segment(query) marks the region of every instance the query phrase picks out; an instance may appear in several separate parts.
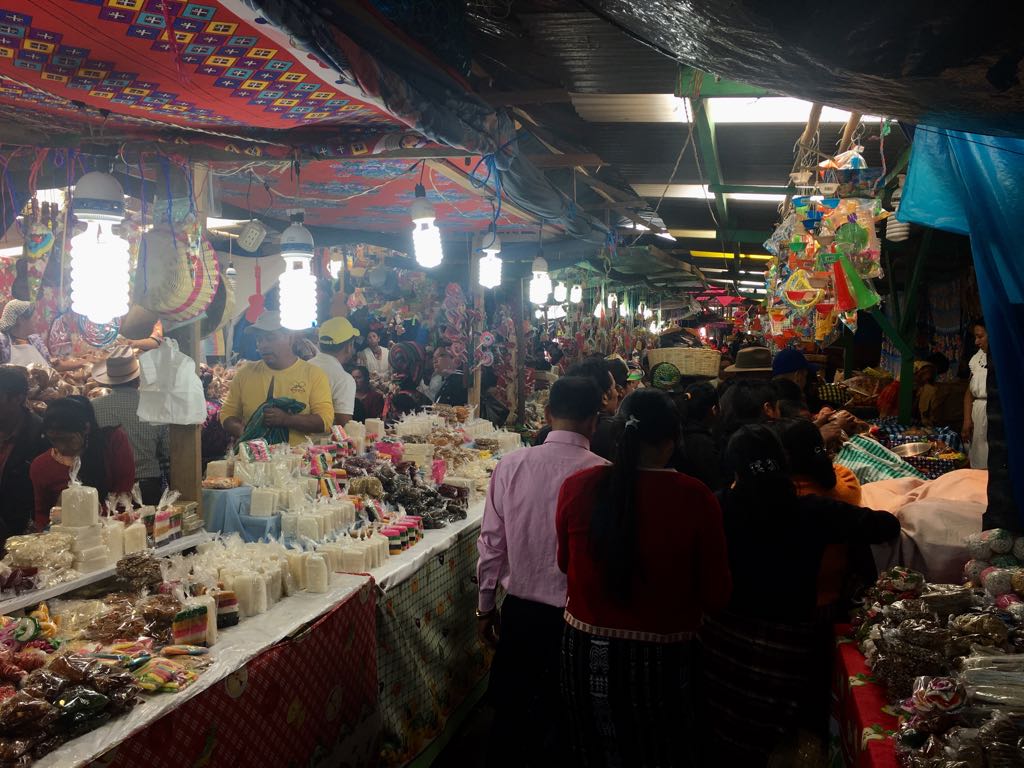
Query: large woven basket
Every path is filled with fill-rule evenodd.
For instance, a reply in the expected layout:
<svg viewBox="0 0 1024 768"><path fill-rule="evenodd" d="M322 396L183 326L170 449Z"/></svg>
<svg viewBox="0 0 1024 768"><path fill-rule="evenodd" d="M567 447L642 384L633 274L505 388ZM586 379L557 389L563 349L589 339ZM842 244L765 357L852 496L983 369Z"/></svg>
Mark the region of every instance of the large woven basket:
<svg viewBox="0 0 1024 768"><path fill-rule="evenodd" d="M649 366L652 370L656 364L666 362L674 364L683 376L697 376L713 378L718 376L720 367L720 353L714 349L702 348L670 347L650 349L647 353Z"/></svg>

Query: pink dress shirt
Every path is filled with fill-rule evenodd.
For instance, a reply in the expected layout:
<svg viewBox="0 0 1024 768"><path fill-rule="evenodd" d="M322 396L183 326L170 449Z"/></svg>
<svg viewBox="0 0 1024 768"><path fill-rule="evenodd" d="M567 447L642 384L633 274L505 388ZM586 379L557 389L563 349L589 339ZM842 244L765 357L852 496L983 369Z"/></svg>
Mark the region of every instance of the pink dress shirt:
<svg viewBox="0 0 1024 768"><path fill-rule="evenodd" d="M559 492L565 479L582 470L609 463L589 450L589 441L581 435L567 431L552 431L542 445L516 451L501 460L492 475L478 542L479 559L477 571L479 591L479 609L484 612L494 608L496 587L500 583L508 593L520 598L564 608L566 600L567 581L557 564L557 539L555 521Z"/></svg>

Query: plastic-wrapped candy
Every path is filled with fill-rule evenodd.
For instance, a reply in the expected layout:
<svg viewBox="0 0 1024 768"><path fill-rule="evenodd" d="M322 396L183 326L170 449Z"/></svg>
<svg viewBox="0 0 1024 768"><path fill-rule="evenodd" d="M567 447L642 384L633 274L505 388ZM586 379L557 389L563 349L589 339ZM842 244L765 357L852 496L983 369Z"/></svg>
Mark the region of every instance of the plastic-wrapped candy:
<svg viewBox="0 0 1024 768"><path fill-rule="evenodd" d="M1011 554L998 554L992 556L991 565L1002 568L1016 568L1020 566L1020 562Z"/></svg>
<svg viewBox="0 0 1024 768"><path fill-rule="evenodd" d="M921 573L905 567L897 566L884 571L881 575L876 585L878 589L899 594L907 594L918 595L924 590L925 578Z"/></svg>
<svg viewBox="0 0 1024 768"><path fill-rule="evenodd" d="M965 542L968 553L972 559L984 561L990 561L994 553L993 552L987 537L983 537L982 533L974 533L967 536Z"/></svg>
<svg viewBox="0 0 1024 768"><path fill-rule="evenodd" d="M1013 572L1011 579L1011 583L1014 591L1023 596L1024 596L1024 568Z"/></svg>
<svg viewBox="0 0 1024 768"><path fill-rule="evenodd" d="M55 673L46 667L32 671L25 679L23 685L23 691L31 696L52 702L70 683L68 679Z"/></svg>
<svg viewBox="0 0 1024 768"><path fill-rule="evenodd" d="M967 561L964 567L964 575L965 581L975 586L981 587L981 574L993 565L989 561L976 559L972 559Z"/></svg>
<svg viewBox="0 0 1024 768"><path fill-rule="evenodd" d="M996 598L995 603L997 607L1003 610L1007 610L1012 605L1024 602L1019 596L1013 593L1009 593L1007 594L1001 595Z"/></svg>
<svg viewBox="0 0 1024 768"><path fill-rule="evenodd" d="M922 712L948 712L962 707L966 701L966 692L963 686L955 679L948 677L920 677L915 681L913 694L911 699L916 710Z"/></svg>
<svg viewBox="0 0 1024 768"><path fill-rule="evenodd" d="M959 634L975 636L981 644L992 645L1003 645L1007 640L1009 633L1007 625L997 617L989 612L979 614L967 614L951 618L949 622L950 629Z"/></svg>
<svg viewBox="0 0 1024 768"><path fill-rule="evenodd" d="M987 594L993 597L997 597L1012 591L1012 581L1013 571L1006 569L992 567L982 572L981 576L982 584Z"/></svg>
<svg viewBox="0 0 1024 768"><path fill-rule="evenodd" d="M21 691L0 704L0 731L10 735L21 735L36 734L44 732L57 720L59 713L48 701L33 696L23 691Z"/></svg>
<svg viewBox="0 0 1024 768"><path fill-rule="evenodd" d="M981 532L981 538L987 542L994 554L1004 554L1008 553L1012 550L1014 542L1014 537L1012 533L1005 529L998 528Z"/></svg>

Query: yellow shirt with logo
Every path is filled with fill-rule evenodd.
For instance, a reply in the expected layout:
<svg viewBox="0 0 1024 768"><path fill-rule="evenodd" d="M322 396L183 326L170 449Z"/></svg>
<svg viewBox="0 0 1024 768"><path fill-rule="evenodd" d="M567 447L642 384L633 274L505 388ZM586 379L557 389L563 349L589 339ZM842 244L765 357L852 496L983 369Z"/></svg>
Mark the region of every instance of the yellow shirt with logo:
<svg viewBox="0 0 1024 768"><path fill-rule="evenodd" d="M328 431L334 420L334 410L330 385L326 376L322 370L301 359L284 370L273 370L263 362L251 362L239 368L232 382L220 412L221 422L235 416L247 424L252 415L270 396L291 398L304 404L303 414L312 413L321 417L325 426L324 432ZM289 430L289 443L295 445L304 442L305 433L294 430Z"/></svg>

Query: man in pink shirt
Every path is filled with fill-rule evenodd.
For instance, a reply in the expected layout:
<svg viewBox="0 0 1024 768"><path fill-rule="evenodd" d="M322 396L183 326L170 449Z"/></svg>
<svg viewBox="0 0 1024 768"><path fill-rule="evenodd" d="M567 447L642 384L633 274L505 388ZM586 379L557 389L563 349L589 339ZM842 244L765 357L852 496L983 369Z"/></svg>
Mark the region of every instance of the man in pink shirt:
<svg viewBox="0 0 1024 768"><path fill-rule="evenodd" d="M558 379L551 387L546 414L552 429L544 444L515 452L501 460L492 476L478 543L478 628L482 641L497 649L491 671L489 695L496 712L489 764L527 766L558 764L561 737L559 689L560 649L567 584L565 575L558 569L555 518L559 489L566 478L582 470L608 462L588 450L601 406L601 393L590 378L571 376ZM496 605L496 591L500 584L507 593L499 615Z"/></svg>

